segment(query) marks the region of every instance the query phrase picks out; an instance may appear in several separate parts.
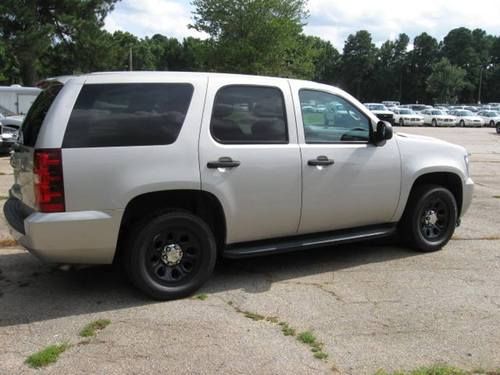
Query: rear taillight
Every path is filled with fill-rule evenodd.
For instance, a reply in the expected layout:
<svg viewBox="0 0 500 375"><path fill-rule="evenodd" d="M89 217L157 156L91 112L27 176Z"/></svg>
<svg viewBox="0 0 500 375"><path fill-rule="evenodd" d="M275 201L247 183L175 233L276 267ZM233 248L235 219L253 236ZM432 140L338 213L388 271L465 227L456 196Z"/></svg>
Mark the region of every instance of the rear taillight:
<svg viewBox="0 0 500 375"><path fill-rule="evenodd" d="M34 159L34 187L36 204L40 212L65 212L65 201L62 162L62 155L60 149L41 149L35 150Z"/></svg>

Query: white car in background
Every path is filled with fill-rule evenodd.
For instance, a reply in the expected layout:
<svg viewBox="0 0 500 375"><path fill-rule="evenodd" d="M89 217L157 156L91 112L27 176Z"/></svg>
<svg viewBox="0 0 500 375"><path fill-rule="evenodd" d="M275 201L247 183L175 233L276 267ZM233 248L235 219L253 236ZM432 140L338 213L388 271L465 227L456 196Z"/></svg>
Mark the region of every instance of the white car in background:
<svg viewBox="0 0 500 375"><path fill-rule="evenodd" d="M500 113L496 111L488 110L484 110L486 111L479 111L477 115L482 118L486 126L493 127L497 126L495 125L500 122Z"/></svg>
<svg viewBox="0 0 500 375"><path fill-rule="evenodd" d="M388 110L386 106L382 104L378 103L364 103L365 106L382 121L386 121L391 123L391 125L394 125L394 112Z"/></svg>
<svg viewBox="0 0 500 375"><path fill-rule="evenodd" d="M434 127L439 126L455 126L457 122L457 117L446 113L444 111L435 109L428 109L421 112L421 116L422 114L424 119L424 124L430 125Z"/></svg>
<svg viewBox="0 0 500 375"><path fill-rule="evenodd" d="M410 105L406 105L406 107L412 110L417 113L419 113L424 110L429 109L427 105L419 104L408 104Z"/></svg>
<svg viewBox="0 0 500 375"><path fill-rule="evenodd" d="M467 126L472 127L480 127L484 126L484 121L483 119L472 112L468 110L456 110L450 114L457 117L457 125L461 127Z"/></svg>
<svg viewBox="0 0 500 375"><path fill-rule="evenodd" d="M404 108L397 108L393 110L394 114L394 120L395 124L399 124L401 126L424 126L424 120L423 116L418 114L414 112L410 109Z"/></svg>

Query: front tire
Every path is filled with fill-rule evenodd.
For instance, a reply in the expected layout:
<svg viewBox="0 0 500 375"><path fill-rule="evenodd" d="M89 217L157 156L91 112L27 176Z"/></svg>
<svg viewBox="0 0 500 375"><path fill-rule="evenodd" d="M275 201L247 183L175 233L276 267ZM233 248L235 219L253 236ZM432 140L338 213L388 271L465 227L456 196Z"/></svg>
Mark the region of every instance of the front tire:
<svg viewBox="0 0 500 375"><path fill-rule="evenodd" d="M400 223L400 233L404 242L412 248L418 251L426 252L430 252L438 250L445 246L451 238L454 232L456 226L458 210L455 198L449 190L439 185L423 185L415 188L410 197L402 219Z"/></svg>
<svg viewBox="0 0 500 375"><path fill-rule="evenodd" d="M492 119L489 124L490 127L495 127L495 123Z"/></svg>
<svg viewBox="0 0 500 375"><path fill-rule="evenodd" d="M432 121L432 127L436 127L437 126L437 122L434 118Z"/></svg>
<svg viewBox="0 0 500 375"><path fill-rule="evenodd" d="M499 135L500 134L500 122L496 124L496 131Z"/></svg>
<svg viewBox="0 0 500 375"><path fill-rule="evenodd" d="M402 128L404 125L404 120L401 118L399 121L399 124Z"/></svg>
<svg viewBox="0 0 500 375"><path fill-rule="evenodd" d="M460 120L459 125L461 127L465 127L465 123L464 120Z"/></svg>
<svg viewBox="0 0 500 375"><path fill-rule="evenodd" d="M133 285L152 298L160 300L168 300L186 297L193 293L205 283L213 272L217 256L216 242L213 233L204 221L191 213L174 211L162 214L145 221L134 230L128 238L124 259L126 272Z"/></svg>

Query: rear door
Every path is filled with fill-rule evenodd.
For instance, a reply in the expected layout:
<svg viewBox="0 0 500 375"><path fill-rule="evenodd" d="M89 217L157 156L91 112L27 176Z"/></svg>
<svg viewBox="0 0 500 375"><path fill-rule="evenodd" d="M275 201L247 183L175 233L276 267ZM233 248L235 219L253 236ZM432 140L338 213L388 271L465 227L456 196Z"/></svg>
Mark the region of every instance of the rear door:
<svg viewBox="0 0 500 375"><path fill-rule="evenodd" d="M34 186L33 179L33 157L35 146L45 118L57 96L63 87L63 85L57 82L53 82L37 97L30 109L23 123L19 137L20 144L13 153L11 157L11 162L14 172L14 184L11 189L12 194L29 206L34 208L35 204Z"/></svg>
<svg viewBox="0 0 500 375"><path fill-rule="evenodd" d="M202 189L212 193L221 201L225 212L227 231L226 240L227 244L286 236L296 234L300 215L301 183L300 156L290 89L286 80L261 77L238 77L237 81L233 76L210 76L201 132L199 148Z"/></svg>

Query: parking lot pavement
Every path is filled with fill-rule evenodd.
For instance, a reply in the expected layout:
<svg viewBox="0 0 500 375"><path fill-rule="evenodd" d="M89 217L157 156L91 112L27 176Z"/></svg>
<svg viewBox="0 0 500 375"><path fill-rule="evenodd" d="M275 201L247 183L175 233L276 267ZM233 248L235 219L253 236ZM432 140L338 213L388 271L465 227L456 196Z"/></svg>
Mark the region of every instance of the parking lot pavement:
<svg viewBox="0 0 500 375"><path fill-rule="evenodd" d="M406 128L400 131L434 136L466 146L471 153L472 173L477 186L472 206L452 240L441 252L422 254L391 245L360 244L240 261L225 261L218 265L213 277L196 298L160 303L147 300L129 286L118 271L108 266L65 271L41 264L31 255L14 247L0 251L0 374L29 373L34 371L23 363L28 355L50 344L65 342L72 344L57 362L40 372L57 374L78 373L124 374L157 372L170 373L256 373L262 374L323 373L372 374L378 369L392 370L413 368L442 362L468 369L477 368L500 369L500 170L500 137L491 129L462 129ZM282 332L283 326L300 331L312 330L328 359L316 359L308 346ZM98 318L111 320L111 324L87 342L79 337L77 332L86 324ZM11 175L0 175L0 188L8 187ZM0 173L8 163L0 160Z"/></svg>

